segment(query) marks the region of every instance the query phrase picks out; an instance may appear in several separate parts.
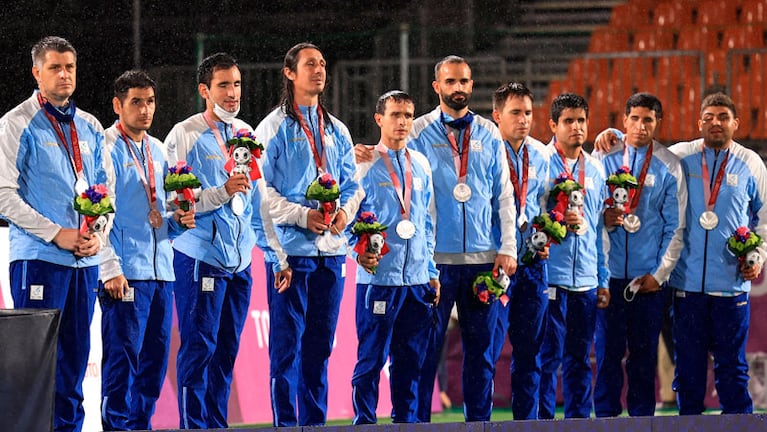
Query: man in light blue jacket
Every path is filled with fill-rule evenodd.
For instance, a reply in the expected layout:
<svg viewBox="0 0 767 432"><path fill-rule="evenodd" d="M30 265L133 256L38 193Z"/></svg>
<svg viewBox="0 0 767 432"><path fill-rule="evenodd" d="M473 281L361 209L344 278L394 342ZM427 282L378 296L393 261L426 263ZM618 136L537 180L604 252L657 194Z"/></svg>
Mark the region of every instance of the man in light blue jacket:
<svg viewBox="0 0 767 432"><path fill-rule="evenodd" d="M615 174L621 169L628 170L638 182L634 187L613 185L612 203L605 208L604 217L610 240L609 257L611 302L608 307L598 311L595 341L598 373L594 391L594 408L596 417L619 416L622 412L621 395L624 382L623 360L628 350L625 369L628 377L627 408L630 416L653 416L655 411L655 372L657 368L658 340L668 299L666 283L678 259L682 244L687 189L678 158L653 138L664 116L661 102L653 95L646 93L636 93L626 101L624 121L625 133L612 129L596 138L615 139L618 144L607 153L595 152L594 156L602 161L608 176Z"/></svg>
<svg viewBox="0 0 767 432"><path fill-rule="evenodd" d="M529 135L533 119L533 93L521 83L512 82L499 87L493 94L493 117L504 140L504 155L509 165L510 176L514 189L517 219L517 256L524 256L531 252L530 261L520 263L515 274L510 279L508 304L501 316L500 334L495 341L495 358L499 359L507 333L512 346L511 379L512 411L515 420L533 420L538 418L539 392L541 368L540 353L545 327L545 319L548 306L547 262L549 247L537 252L525 244L533 232L533 219L541 214L541 201L548 187L549 175L549 151L544 144Z"/></svg>
<svg viewBox="0 0 767 432"><path fill-rule="evenodd" d="M365 195L357 215L364 217L374 214L378 222L389 227L386 231L387 254L366 247L361 253L353 252L359 264L357 271L356 322L358 340L357 361L352 378L354 417L353 424L373 424L377 422L376 411L380 373L386 361L390 357L392 421L396 423L417 423L418 395L416 389L428 345L433 305L439 293L439 277L434 260L434 231L430 207L434 207L430 165L424 155L405 146L414 118L414 102L407 93L396 90L382 94L376 106L375 120L381 130L381 137L372 161L358 166L358 177Z"/></svg>
<svg viewBox="0 0 767 432"><path fill-rule="evenodd" d="M108 191L114 191L107 182L112 166L107 153L103 151L103 129L95 117L77 108L71 98L76 86L76 51L70 43L62 38L50 36L39 40L32 48L33 74L39 89L29 98L0 118L0 214L10 222L10 276L12 297L16 308L53 308L61 310L57 347L54 426L57 431L81 431L84 417L82 383L86 370L90 344L90 325L93 314L98 284L98 253L109 232L79 234L82 218L74 209L73 200L90 186L106 184Z"/></svg>
<svg viewBox="0 0 767 432"><path fill-rule="evenodd" d="M745 355L750 316L749 297L751 282L760 274L766 253L764 242L751 240L758 255L752 264L728 251L728 239L735 237L734 243L745 244L746 238L738 239L737 230L741 228L754 232L763 239L767 237L767 171L759 155L733 140L738 124L736 108L731 98L721 93L715 93L703 98L698 126L703 138L674 145L669 149L681 159L682 169L687 179L688 200L682 252L668 285L674 290L673 328L676 356L676 372L673 387L677 392L680 415L699 415L705 410L706 379L709 351L713 355L716 387L723 414L752 413L753 405L748 389L748 365Z"/></svg>
<svg viewBox="0 0 767 432"><path fill-rule="evenodd" d="M501 137L496 127L491 121L471 112L468 106L473 86L470 67L462 57L448 56L435 65L435 78L432 85L440 100L439 107L415 120L408 146L424 154L430 162L433 171L436 231L435 259L440 273L441 300L436 310L435 327L419 386L419 417L421 421L430 421L431 401L437 367L452 306L457 304L464 353L463 370L464 413L467 421L489 421L492 409L493 379L495 371L494 342L499 315L503 309L500 303L484 304L473 294L472 283L479 272L504 270L508 276L516 272L516 222L513 192ZM499 224L500 246L493 236L493 220Z"/></svg>
<svg viewBox="0 0 767 432"><path fill-rule="evenodd" d="M286 290L267 290L270 316L269 354L273 421L275 426L322 425L326 422L328 388L327 365L332 348L346 273L346 247L343 233L359 202L360 188L354 177L356 168L349 131L343 123L328 112L321 101L326 81L326 62L320 50L310 43L299 43L286 52L283 70L283 94L280 106L271 112L257 127L256 136L266 145L266 155L263 162L264 176L268 187L271 211L280 241L286 252L293 272L292 284ZM322 175L338 187L339 198L326 210L315 200L306 199L307 188Z"/></svg>
<svg viewBox="0 0 767 432"><path fill-rule="evenodd" d="M561 211L569 228L565 239L558 245L551 245L548 267L549 301L546 333L541 351L542 370L540 392L539 418L550 419L554 417L557 379L557 371L562 363L565 418L589 418L591 410L591 392L592 374L589 357L594 334L597 307L604 308L609 304L608 275L602 242L603 223L602 218L605 184L604 168L601 163L585 152L582 147L586 141L588 132L588 103L580 96L569 92L556 97L552 103L549 124L554 136L548 146L550 157L550 174L547 209ZM572 206L567 203L567 196L563 195L565 205L560 207L560 196L553 191L555 181L566 177L580 184L583 198L580 202L572 199Z"/></svg>
<svg viewBox="0 0 767 432"><path fill-rule="evenodd" d="M251 224L252 213L258 209L271 248L276 253L279 272L275 277L278 286L283 287L290 282L290 269L273 229L263 178L258 178L253 184L246 174L229 174L224 167L230 155L225 144L240 129L251 130L250 126L236 118L240 108L241 74L234 57L224 53L217 53L205 58L198 68L198 92L205 99L206 109L175 125L165 140L169 165L173 166L179 161L185 161L203 185L196 211L196 229L186 231L174 240L175 298L178 313L181 343L177 364L180 428L197 429L227 427L228 402L234 364L239 345L239 340L249 310L251 287L251 255L255 237ZM255 210L252 204L255 192L260 195L260 206Z"/></svg>
<svg viewBox="0 0 767 432"><path fill-rule="evenodd" d="M179 209L171 213L166 210L166 195L163 185L167 166L164 149L160 141L145 132L151 127L156 106L156 84L145 72L133 70L124 73L116 79L113 107L120 120L105 131L105 147L112 157L115 175L115 216L109 238L109 246L102 251L100 276L104 289L99 298L102 311L102 423L104 430L151 430L150 421L163 384L168 361L172 313L173 255L170 239L181 233L180 223L189 228L194 228L194 212Z"/></svg>

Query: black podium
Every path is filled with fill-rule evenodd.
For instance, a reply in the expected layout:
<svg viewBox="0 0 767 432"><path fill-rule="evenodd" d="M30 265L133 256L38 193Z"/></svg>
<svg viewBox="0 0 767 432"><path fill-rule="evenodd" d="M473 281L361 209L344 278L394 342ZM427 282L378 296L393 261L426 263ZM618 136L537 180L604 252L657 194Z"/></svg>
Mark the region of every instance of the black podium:
<svg viewBox="0 0 767 432"><path fill-rule="evenodd" d="M0 431L53 431L55 370L56 364L58 331L60 311L56 309L0 309Z"/></svg>

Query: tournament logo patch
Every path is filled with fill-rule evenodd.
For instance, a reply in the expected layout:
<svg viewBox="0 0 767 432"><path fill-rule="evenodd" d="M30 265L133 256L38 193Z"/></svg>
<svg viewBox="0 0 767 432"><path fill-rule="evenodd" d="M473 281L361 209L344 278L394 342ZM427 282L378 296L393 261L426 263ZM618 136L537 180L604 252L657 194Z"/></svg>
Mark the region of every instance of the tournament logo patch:
<svg viewBox="0 0 767 432"><path fill-rule="evenodd" d="M384 315L386 312L386 302L384 301L374 301L373 306L373 314L378 315Z"/></svg>

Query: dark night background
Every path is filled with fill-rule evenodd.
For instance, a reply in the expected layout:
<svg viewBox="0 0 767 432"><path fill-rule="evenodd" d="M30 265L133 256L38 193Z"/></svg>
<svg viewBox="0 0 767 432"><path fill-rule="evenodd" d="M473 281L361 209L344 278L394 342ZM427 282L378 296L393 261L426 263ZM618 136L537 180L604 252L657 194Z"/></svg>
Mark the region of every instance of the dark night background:
<svg viewBox="0 0 767 432"><path fill-rule="evenodd" d="M311 41L320 47L329 63L329 75L336 60L343 59L393 58L399 56L397 30L402 23L409 23L411 30L411 55L437 58L449 54L470 55L490 45L500 37L503 28L513 21L516 1L425 1L418 4L403 0L377 1L362 0L305 2L291 1L273 2L230 0L142 1L140 6L141 16L140 68L152 71L159 67L171 65L185 65L189 71L178 79L189 81L191 87L196 88L193 71L196 66L196 34L205 34L205 55L224 49L235 55L241 63L281 63L286 50L300 41ZM73 98L79 107L94 114L107 127L115 118L111 108L112 82L122 72L133 67L133 1L106 2L94 0L5 1L0 10L0 49L5 59L0 65L0 113L5 113L30 95L36 85L31 74L30 47L44 35L57 35L68 39L78 51L77 88ZM166 118L168 103L177 103L180 98L158 92L159 105L152 133L163 140L167 126L185 118ZM250 112L244 104L241 116L253 125L259 123L261 113ZM271 107L277 100L280 88L276 87L270 95L258 95ZM469 42L464 32L469 21L475 29ZM182 111L188 115L198 110L193 103ZM243 99L255 97L244 86ZM429 32L427 37L419 37L421 31Z"/></svg>

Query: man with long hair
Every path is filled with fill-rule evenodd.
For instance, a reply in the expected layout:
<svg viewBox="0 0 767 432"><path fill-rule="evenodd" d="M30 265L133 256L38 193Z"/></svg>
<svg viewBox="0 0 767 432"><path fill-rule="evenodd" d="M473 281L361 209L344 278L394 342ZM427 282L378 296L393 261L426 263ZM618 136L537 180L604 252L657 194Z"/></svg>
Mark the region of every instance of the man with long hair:
<svg viewBox="0 0 767 432"><path fill-rule="evenodd" d="M283 92L280 104L257 126L256 135L267 147L263 166L274 220L279 226L277 231L293 272L292 284L285 291L267 290L270 315L269 354L273 421L275 426L322 425L326 420L328 387L327 378L327 364L332 348L346 273L346 246L342 234L360 199L360 189L354 177L356 168L353 156L352 141L346 126L328 112L321 99L326 83L326 62L320 50L310 43L300 43L286 52L283 70ZM307 189L319 187L321 181L331 192L337 189L337 198L323 202L307 199ZM271 262L271 253L266 253L267 268Z"/></svg>

